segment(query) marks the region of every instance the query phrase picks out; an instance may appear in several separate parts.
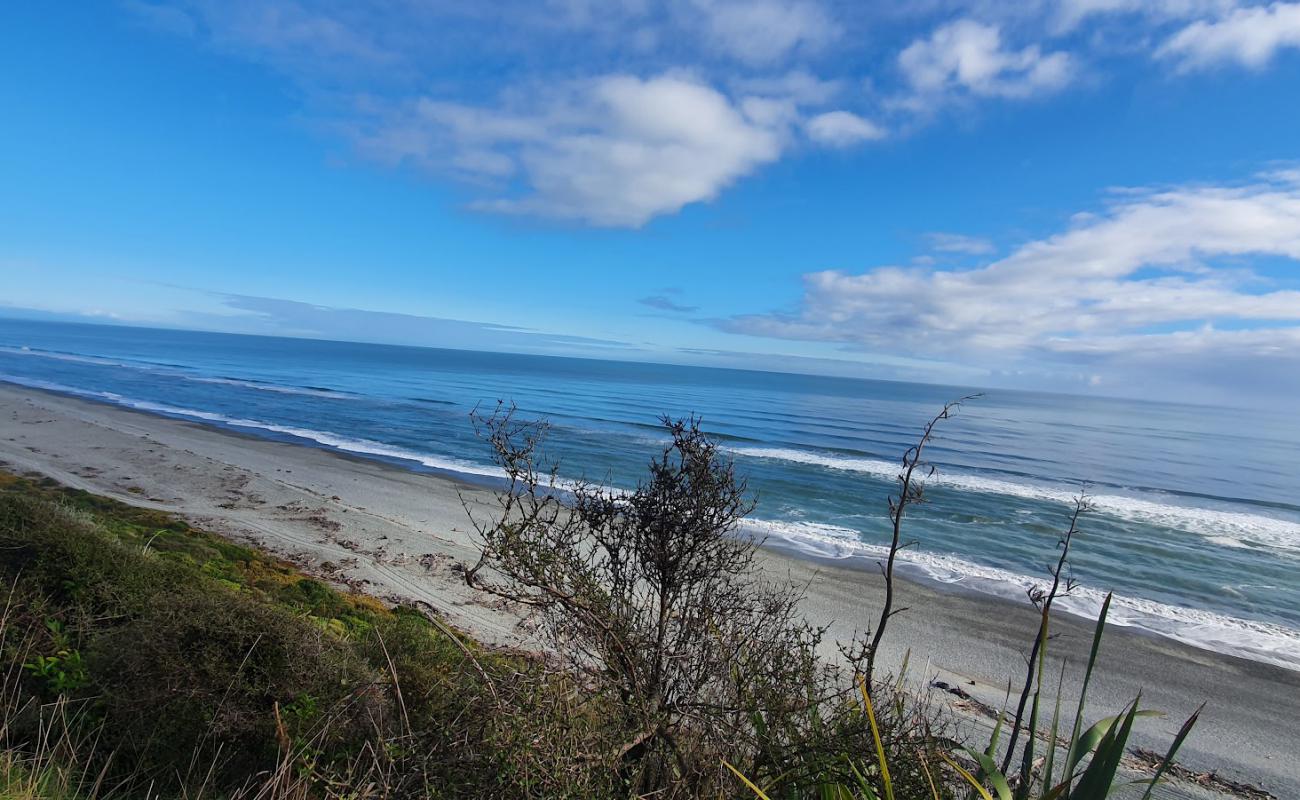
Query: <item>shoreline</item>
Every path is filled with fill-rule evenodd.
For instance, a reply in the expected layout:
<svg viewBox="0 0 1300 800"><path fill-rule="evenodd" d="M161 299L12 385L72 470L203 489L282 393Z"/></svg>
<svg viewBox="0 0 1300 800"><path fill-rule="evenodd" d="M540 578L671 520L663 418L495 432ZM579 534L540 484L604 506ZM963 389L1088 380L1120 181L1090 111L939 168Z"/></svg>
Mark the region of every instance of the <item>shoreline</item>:
<svg viewBox="0 0 1300 800"><path fill-rule="evenodd" d="M411 448L315 429L309 423L281 424L174 406L165 402L142 401L35 380L6 376L2 382L174 420L199 424L236 435L321 449L332 454L391 465L403 471L430 474L458 485L491 492L503 485L495 468L433 453L439 448ZM1114 594L1107 624L1165 637L1197 648L1267 663L1300 672L1300 629L1287 623L1215 610L1213 606L1184 606L1175 599L1153 600L1140 589L1130 586ZM1003 601L1020 603L1031 588L1046 590L1048 582L1043 564L1006 569L948 553L906 548L900 552L899 573L905 579L945 591L974 590ZM826 524L770 520L753 514L741 523L739 530L794 558L872 571L886 548L862 541L854 530ZM1058 598L1057 612L1095 621L1106 594L1095 584L1079 586ZM1007 489L996 481L940 474L933 480L938 483L977 484L997 495ZM1057 500L1070 496L1053 489L1020 487L1009 494L1039 497L1045 492ZM1196 512L1215 515L1219 526L1241 525L1238 512ZM876 461L875 477L890 480L895 472L893 465ZM1089 495L1103 513L1108 495ZM1160 505L1161 509L1192 513L1195 509ZM1216 538L1225 534L1224 528L1214 528ZM1196 525L1205 525L1208 520L1196 517Z"/></svg>
<svg viewBox="0 0 1300 800"><path fill-rule="evenodd" d="M503 604L476 596L462 581L457 565L476 556L461 499L473 505L490 501L491 489L432 471L414 471L392 464L4 383L0 385L0 459L12 469L41 473L66 484L135 504L177 513L208 530L258 544L335 581L386 599L429 604L461 627L490 642L528 647L530 638ZM1169 712L1169 717L1148 724L1135 743L1145 747L1163 741L1203 699L1211 702L1179 760L1194 770L1215 769L1236 779L1259 784L1279 797L1300 796L1300 766L1291 754L1300 749L1300 672L1198 648L1145 631L1111 625L1108 629L1091 695L1097 716L1116 710L1142 690L1145 705ZM958 585L931 586L908 578L899 582L900 603L913 609L895 618L885 639L880 664L896 667L910 648L912 675L928 682L937 675L989 706L1001 707L1007 680L1023 681L1023 652L1038 622L1031 607ZM827 640L843 640L875 618L882 589L870 558L858 564L786 552L775 542L763 550L762 563L769 576L808 583L805 611L813 623L829 625ZM1056 638L1048 651L1077 665L1085 658L1093 624L1083 618L1061 615L1053 619Z"/></svg>
<svg viewBox="0 0 1300 800"><path fill-rule="evenodd" d="M1116 592L1112 599L1106 629L1122 628L1133 634L1171 641L1201 651L1284 669L1300 674L1300 644L1291 630L1281 633L1268 623L1253 623L1209 611L1152 604ZM959 572L933 569L929 562L909 559L910 550L900 551L895 574L899 580L924 586L940 594L967 594L1014 605L1023 605L1030 585L1046 591L1050 585L1050 576L1032 577L990 568L986 570L973 569L971 562L951 557L967 568ZM771 537L764 540L764 546L794 559L875 575L887 549L850 542L829 548L849 551L844 555L826 555L799 542L781 537ZM1065 617L1085 625L1095 625L1106 592L1082 585L1072 593L1057 595L1053 619ZM1276 651L1258 641L1232 640L1241 625L1259 625L1253 632L1276 641ZM1187 614L1184 620L1170 615L1170 611ZM945 580L944 574L958 576Z"/></svg>

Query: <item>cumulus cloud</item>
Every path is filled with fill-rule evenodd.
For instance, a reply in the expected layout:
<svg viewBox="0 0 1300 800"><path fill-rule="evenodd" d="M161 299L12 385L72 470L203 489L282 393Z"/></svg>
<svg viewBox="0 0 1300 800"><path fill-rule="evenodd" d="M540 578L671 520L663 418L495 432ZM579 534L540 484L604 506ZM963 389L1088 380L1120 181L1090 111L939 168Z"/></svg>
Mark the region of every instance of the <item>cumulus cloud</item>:
<svg viewBox="0 0 1300 800"><path fill-rule="evenodd" d="M1227 63L1235 63L1252 68L1260 68L1267 64L1279 50L1286 48L1300 48L1300 3L1278 3L1268 5L1238 8L1218 19L1196 21L1183 28L1166 41L1157 51L1157 57L1173 61L1184 71Z"/></svg>
<svg viewBox="0 0 1300 800"><path fill-rule="evenodd" d="M886 266L855 274L842 271L815 272L804 276L805 290L798 312L738 316L717 324L727 331L768 337L830 341L917 355L960 354L1002 363L1028 355L1068 360L1101 359L1140 350L1158 362L1161 353L1172 359L1232 354L1297 359L1295 345L1300 332L1300 291L1275 285L1247 269L1208 269L1209 261L1248 256L1274 257L1300 262L1300 185L1282 173L1245 186L1191 186L1129 193L1113 203L1103 214L1081 217L1073 227L1057 235L1026 243L1006 257L973 269L947 270Z"/></svg>
<svg viewBox="0 0 1300 800"><path fill-rule="evenodd" d="M691 78L671 75L643 79L627 75L612 75L572 84L543 98L522 102L506 101L506 108L483 108L425 98L384 117L375 127L358 135L360 146L372 155L393 162L409 161L437 170L449 165L476 178L489 179L520 175L525 179L523 190L482 201L480 206L494 210L578 220L601 226L639 226L658 215L676 212L687 204L710 200L728 185L781 155L784 140L783 117L764 104L737 104L717 90Z"/></svg>
<svg viewBox="0 0 1300 800"><path fill-rule="evenodd" d="M816 115L808 120L805 125L810 138L819 143L835 147L847 147L866 141L877 140L886 137L886 131L875 123L848 111L838 110Z"/></svg>
<svg viewBox="0 0 1300 800"><path fill-rule="evenodd" d="M1020 98L1057 91L1066 85L1072 76L1072 60L1064 51L1045 53L1035 44L1018 50L1005 48L999 27L969 19L962 19L937 28L928 38L916 40L899 54L898 63L912 90L920 98L932 98L954 92L963 92L978 96Z"/></svg>

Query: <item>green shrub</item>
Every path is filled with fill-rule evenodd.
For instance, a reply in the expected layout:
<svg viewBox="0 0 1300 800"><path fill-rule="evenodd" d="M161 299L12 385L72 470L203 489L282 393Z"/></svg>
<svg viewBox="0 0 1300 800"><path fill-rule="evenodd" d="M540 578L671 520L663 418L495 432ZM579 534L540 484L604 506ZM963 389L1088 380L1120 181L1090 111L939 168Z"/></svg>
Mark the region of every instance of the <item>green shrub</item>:
<svg viewBox="0 0 1300 800"><path fill-rule="evenodd" d="M197 742L212 750L219 746L232 767L243 773L273 768L278 749L275 710L311 696L322 706L352 705L356 719L363 719L376 694L370 690L379 678L347 645L286 610L262 604L234 592L203 589L170 591L134 618L95 637L89 661L107 716L114 721L107 744L144 760L175 764L193 755Z"/></svg>

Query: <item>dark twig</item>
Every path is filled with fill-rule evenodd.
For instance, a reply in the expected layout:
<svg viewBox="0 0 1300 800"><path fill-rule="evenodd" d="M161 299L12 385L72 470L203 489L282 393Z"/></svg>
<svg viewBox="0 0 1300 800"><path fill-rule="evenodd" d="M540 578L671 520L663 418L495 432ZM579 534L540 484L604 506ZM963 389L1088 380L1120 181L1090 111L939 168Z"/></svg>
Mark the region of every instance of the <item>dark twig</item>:
<svg viewBox="0 0 1300 800"><path fill-rule="evenodd" d="M897 478L899 489L898 495L889 497L889 511L892 530L890 546L886 560L879 565L885 582L885 600L866 653L864 679L868 692L872 689L876 654L890 619L905 609L893 609L895 592L894 571L898 552L916 542L901 543L903 518L908 506L924 501L924 485L916 470L923 469L927 478L935 473L935 468L923 460L924 450L933 438L937 425L951 416L964 402L978 398L981 394L973 394L945 404L942 410L927 423L917 444L907 450L902 459L902 469Z"/></svg>
<svg viewBox="0 0 1300 800"><path fill-rule="evenodd" d="M1062 594L1069 594L1074 587L1073 581L1066 578L1062 587L1063 575L1067 566L1070 549L1081 517L1092 508L1086 494L1081 493L1076 499L1068 528L1058 543L1060 554L1054 568L1048 569L1053 579L1050 587L1047 591L1035 585L1027 591L1031 602L1040 612L1040 623L1027 660L1026 675L1003 760L1001 770L1005 775L1010 766L1018 739L1022 729L1027 702L1034 688L1036 666L1039 659L1039 652L1048 636L1051 610L1055 599Z"/></svg>

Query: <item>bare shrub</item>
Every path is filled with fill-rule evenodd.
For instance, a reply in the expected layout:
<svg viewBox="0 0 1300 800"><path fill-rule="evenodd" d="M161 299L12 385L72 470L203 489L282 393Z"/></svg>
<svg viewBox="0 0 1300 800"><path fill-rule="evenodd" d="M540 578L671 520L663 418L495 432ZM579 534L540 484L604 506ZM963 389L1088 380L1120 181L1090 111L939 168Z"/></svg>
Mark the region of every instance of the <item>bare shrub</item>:
<svg viewBox="0 0 1300 800"><path fill-rule="evenodd" d="M482 545L481 559L465 573L469 584L533 609L549 648L616 714L622 737L608 757L627 789L638 793L657 790L694 795L721 780L720 759L747 766L751 774L768 775L810 758L819 748L810 737L821 736L840 753L854 732L835 722L850 684L844 673L816 657L822 631L809 625L799 612L802 588L758 579L754 563L758 542L737 532L738 523L752 509L745 483L693 419L662 421L671 440L649 466L649 476L628 494L585 482L561 487L554 465L542 466L537 451L545 433L545 424L518 420L511 409L500 405L490 414L474 414L474 423L508 478L490 517L467 505Z"/></svg>
<svg viewBox="0 0 1300 800"><path fill-rule="evenodd" d="M932 476L937 470L924 459L925 450L932 441L939 423L950 418L963 403L981 396L973 394L945 404L940 412L926 424L918 441L905 452L901 460L900 472L896 478L898 493L887 498L891 531L891 540L885 560L879 564L885 585L885 596L879 617L864 654L864 680L868 693L874 689L875 663L877 653L891 618L907 609L894 607L895 591L895 565L900 552L916 542L904 542L902 538L903 521L908 508L925 502L924 479Z"/></svg>

